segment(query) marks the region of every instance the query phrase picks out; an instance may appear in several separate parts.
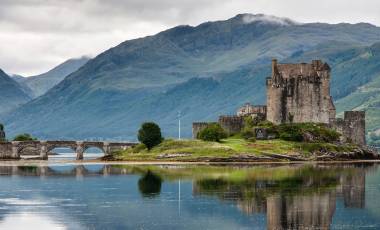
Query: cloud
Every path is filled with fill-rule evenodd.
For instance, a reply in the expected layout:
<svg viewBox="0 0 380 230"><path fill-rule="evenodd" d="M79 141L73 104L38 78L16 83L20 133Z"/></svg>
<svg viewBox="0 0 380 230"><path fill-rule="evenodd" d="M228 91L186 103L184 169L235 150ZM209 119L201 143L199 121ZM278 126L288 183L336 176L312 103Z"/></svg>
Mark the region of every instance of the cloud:
<svg viewBox="0 0 380 230"><path fill-rule="evenodd" d="M69 58L85 55L95 55L126 40L153 34L174 26L182 24L196 25L206 21L223 20L234 16L240 13L262 13L282 17L286 17L299 22L313 22L317 21L334 23L343 22L369 22L380 26L380 1L374 0L347 3L347 0L321 0L312 2L296 0L189 0L64 0L0 0L0 67L8 72L29 75L37 74L46 71ZM276 18L269 18L278 20L284 22Z"/></svg>

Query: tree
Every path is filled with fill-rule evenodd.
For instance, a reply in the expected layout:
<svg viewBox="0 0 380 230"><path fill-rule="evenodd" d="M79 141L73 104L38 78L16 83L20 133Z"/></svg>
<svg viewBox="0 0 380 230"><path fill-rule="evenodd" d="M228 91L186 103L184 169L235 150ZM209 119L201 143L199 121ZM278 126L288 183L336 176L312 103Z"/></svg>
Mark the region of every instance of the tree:
<svg viewBox="0 0 380 230"><path fill-rule="evenodd" d="M149 150L153 148L155 146L161 143L163 139L161 134L161 130L159 126L156 123L152 122L146 122L145 124L144 122L138 132L138 140L144 144L148 149Z"/></svg>
<svg viewBox="0 0 380 230"><path fill-rule="evenodd" d="M139 190L142 195L146 197L154 197L154 196L159 194L161 190L161 187L162 181L161 177L155 174L148 170L148 171L143 177L139 179L138 184Z"/></svg>
<svg viewBox="0 0 380 230"><path fill-rule="evenodd" d="M227 134L219 124L209 124L207 127L199 132L197 138L198 138L205 141L214 141L218 142L222 139L227 137Z"/></svg>
<svg viewBox="0 0 380 230"><path fill-rule="evenodd" d="M0 123L0 131L4 131L4 125Z"/></svg>
<svg viewBox="0 0 380 230"><path fill-rule="evenodd" d="M14 141L33 141L38 139L34 137L33 138L30 134L26 133L23 133L25 134L20 134L16 136L13 140Z"/></svg>

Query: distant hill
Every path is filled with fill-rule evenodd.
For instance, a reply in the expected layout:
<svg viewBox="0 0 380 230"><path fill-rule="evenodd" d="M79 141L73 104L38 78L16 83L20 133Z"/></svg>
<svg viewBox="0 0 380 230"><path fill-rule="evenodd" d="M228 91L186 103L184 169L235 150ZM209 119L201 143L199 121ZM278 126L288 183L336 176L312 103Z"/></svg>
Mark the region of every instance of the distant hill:
<svg viewBox="0 0 380 230"><path fill-rule="evenodd" d="M6 122L9 134L28 132L41 138L80 138L135 139L136 130L142 121L152 120L158 122L166 136L176 136L178 111L182 112L183 136L191 137L191 122L195 120L215 120L219 114L231 114L243 103L250 101L256 104L265 103L265 78L270 74L270 59L277 58L280 62L295 61L309 62L318 57L327 60L333 69L332 91L335 98L341 100L354 92L360 87L375 79L377 68L370 63L360 59L372 45L380 40L380 28L369 24L335 24L313 23L301 24L288 19L262 15L242 14L224 21L207 22L195 27L189 26L179 26L162 32L156 35L124 42L92 59L42 96L33 100L15 111L7 117Z"/></svg>
<svg viewBox="0 0 380 230"><path fill-rule="evenodd" d="M34 94L32 90L27 86L25 82L26 78L20 75L14 74L10 75L10 77L14 80L20 85L22 89L28 96L28 97L33 98L34 96Z"/></svg>
<svg viewBox="0 0 380 230"><path fill-rule="evenodd" d="M45 73L38 75L24 78L16 77L18 82L28 87L32 92L31 96L34 98L40 96L45 93L54 86L64 79L68 75L74 72L86 63L90 59L87 57L82 57L75 59L70 59L66 61Z"/></svg>
<svg viewBox="0 0 380 230"><path fill-rule="evenodd" d="M21 86L4 72L0 69L0 115L10 111L11 110L25 103L30 100L30 97L26 94Z"/></svg>

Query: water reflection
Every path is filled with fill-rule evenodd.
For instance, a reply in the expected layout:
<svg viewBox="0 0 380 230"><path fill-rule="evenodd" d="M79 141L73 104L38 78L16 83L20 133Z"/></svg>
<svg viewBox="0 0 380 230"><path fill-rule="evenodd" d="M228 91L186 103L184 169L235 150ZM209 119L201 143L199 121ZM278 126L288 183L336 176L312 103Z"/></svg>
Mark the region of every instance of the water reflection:
<svg viewBox="0 0 380 230"><path fill-rule="evenodd" d="M56 222L55 226L69 228L75 223L76 228L122 228L166 229L170 228L191 229L203 228L216 229L264 228L271 229L318 229L341 228L349 229L367 226L376 228L380 227L380 203L373 199L367 208L366 194L372 197L380 196L380 188L373 178L380 178L380 173L376 164L352 164L348 165L306 165L284 166L174 166L170 165L152 166L98 165L32 166L0 166L0 181L3 189L0 195L0 227L9 222L11 218L32 215L38 222L43 216L49 225ZM181 188L177 186L181 179ZM369 176L371 183L366 183Z"/></svg>
<svg viewBox="0 0 380 230"><path fill-rule="evenodd" d="M139 179L138 184L139 190L142 195L146 197L153 197L159 195L161 188L162 181L161 177L153 173L149 170L148 170L146 174Z"/></svg>

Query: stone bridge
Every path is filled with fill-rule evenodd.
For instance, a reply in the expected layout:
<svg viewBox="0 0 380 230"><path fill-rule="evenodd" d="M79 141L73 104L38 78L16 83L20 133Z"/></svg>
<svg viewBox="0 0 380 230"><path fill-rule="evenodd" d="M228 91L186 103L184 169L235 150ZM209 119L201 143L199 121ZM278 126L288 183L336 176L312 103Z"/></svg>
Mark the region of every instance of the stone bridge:
<svg viewBox="0 0 380 230"><path fill-rule="evenodd" d="M21 155L23 151L31 150L39 155L41 159L48 159L48 153L57 148L69 148L73 150L76 154L76 160L82 160L85 151L89 148L97 148L101 150L105 155L110 155L114 152L120 150L124 150L133 146L137 143L117 142L111 142L89 141L13 141L11 142L0 142L0 159L20 159Z"/></svg>

